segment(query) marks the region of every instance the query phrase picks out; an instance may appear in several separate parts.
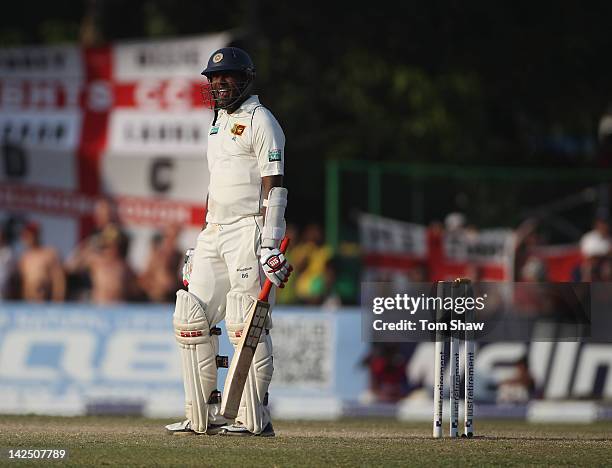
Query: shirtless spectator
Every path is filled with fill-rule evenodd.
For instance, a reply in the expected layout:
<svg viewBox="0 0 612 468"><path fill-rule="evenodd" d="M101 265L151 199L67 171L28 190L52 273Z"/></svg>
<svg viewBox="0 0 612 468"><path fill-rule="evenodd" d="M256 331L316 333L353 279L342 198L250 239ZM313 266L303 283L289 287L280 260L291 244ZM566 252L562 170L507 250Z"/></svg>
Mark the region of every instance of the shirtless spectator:
<svg viewBox="0 0 612 468"><path fill-rule="evenodd" d="M18 265L21 287L21 298L28 301L42 302L51 300L56 301L64 301L66 286L65 275L58 252L54 248L42 246L40 242L40 228L38 224L31 222L24 227L21 234L21 240L24 245L24 251Z"/></svg>
<svg viewBox="0 0 612 468"><path fill-rule="evenodd" d="M110 224L99 233L96 244L85 250L78 258L79 262L74 264L74 268L78 271L88 271L92 284L91 301L97 304L109 304L141 299L136 275L126 260L129 242L127 236L115 226Z"/></svg>
<svg viewBox="0 0 612 468"><path fill-rule="evenodd" d="M99 200L95 203L93 215L94 221L94 229L91 234L81 241L69 256L65 263L65 268L68 275L69 293L70 295L69 300L90 300L91 296L92 282L89 271L85 266L90 258L96 254L101 248L102 234L107 227L114 227L118 229L123 236L124 234L117 216L115 204L109 199L104 198Z"/></svg>
<svg viewBox="0 0 612 468"><path fill-rule="evenodd" d="M140 276L139 281L142 290L145 291L149 299L154 302L173 302L177 289L182 288L181 273L183 258L183 254L177 247L177 241L180 231L177 225L170 225L163 232L156 235L153 239L153 244L145 270Z"/></svg>

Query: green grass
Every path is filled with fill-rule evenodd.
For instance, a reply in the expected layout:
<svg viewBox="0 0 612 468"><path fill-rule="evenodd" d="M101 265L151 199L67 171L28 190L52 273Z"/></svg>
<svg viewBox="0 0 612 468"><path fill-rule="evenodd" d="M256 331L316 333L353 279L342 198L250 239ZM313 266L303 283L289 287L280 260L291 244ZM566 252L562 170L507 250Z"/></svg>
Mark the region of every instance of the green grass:
<svg viewBox="0 0 612 468"><path fill-rule="evenodd" d="M277 438L234 438L218 436L166 435L162 426L172 421L122 417L79 417L69 418L26 416L0 416L0 448L68 448L69 460L56 465L85 466L98 465L143 466L337 466L498 465L545 465L600 466L609 465L612 452L612 422L587 425L530 425L517 421L476 421L479 438L432 440L430 423L405 423L382 419L354 419L335 422L275 422ZM45 462L10 462L4 459L0 465L40 465Z"/></svg>

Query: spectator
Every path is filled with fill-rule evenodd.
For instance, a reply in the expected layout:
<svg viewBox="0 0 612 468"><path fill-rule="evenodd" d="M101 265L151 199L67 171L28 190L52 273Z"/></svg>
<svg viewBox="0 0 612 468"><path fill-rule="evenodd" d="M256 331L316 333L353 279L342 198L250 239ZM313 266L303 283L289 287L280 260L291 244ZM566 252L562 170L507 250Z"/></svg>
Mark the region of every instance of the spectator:
<svg viewBox="0 0 612 468"><path fill-rule="evenodd" d="M443 235L445 254L450 257L455 258L463 258L466 254L465 250L466 244L465 232L466 224L466 218L462 213L456 212L450 212L445 218L443 228L444 235Z"/></svg>
<svg viewBox="0 0 612 468"><path fill-rule="evenodd" d="M575 273L575 280L584 282L597 281L599 280L597 273L603 260L610 255L612 246L610 237L608 217L604 215L599 215L595 220L592 230L584 234L580 240L580 249L582 256L582 260L578 269Z"/></svg>
<svg viewBox="0 0 612 468"><path fill-rule="evenodd" d="M321 291L317 286L324 282L323 278L328 262L331 258L332 254L331 248L323 244L323 234L321 226L317 224L309 224L304 231L303 238L301 243L293 249L293 257L295 261L294 267L296 274L296 296L300 302L310 304L319 304L322 299L320 295Z"/></svg>
<svg viewBox="0 0 612 468"><path fill-rule="evenodd" d="M65 275L58 252L54 248L42 246L40 240L40 228L38 224L30 222L22 229L21 240L24 245L24 252L19 262L19 271L21 290L21 296L24 300L40 302L49 300L58 301L64 300L66 288Z"/></svg>
<svg viewBox="0 0 612 468"><path fill-rule="evenodd" d="M147 264L139 279L139 283L141 288L152 302L173 302L176 290L183 287L180 273L182 268L183 258L183 254L177 247L177 241L180 231L178 225L169 225L163 232L155 235L152 242L152 247Z"/></svg>
<svg viewBox="0 0 612 468"><path fill-rule="evenodd" d="M498 385L497 394L497 403L523 403L528 401L534 396L535 390L535 381L532 376L529 369L527 356L523 356L514 363L515 371L513 376L503 381Z"/></svg>
<svg viewBox="0 0 612 468"><path fill-rule="evenodd" d="M592 230L584 234L580 240L580 249L585 257L591 257L595 256L602 257L608 255L611 247L609 223L607 217L602 214L595 219Z"/></svg>
<svg viewBox="0 0 612 468"><path fill-rule="evenodd" d="M296 287L296 280L298 275L294 273L289 278L284 288L276 290L276 304L294 304L297 302ZM291 244L286 254L286 257L289 264L295 265L295 258L294 253L297 246L298 254L300 249L299 247L300 243L299 233L297 227L293 224L288 224L286 230L286 236L291 240Z"/></svg>
<svg viewBox="0 0 612 468"><path fill-rule="evenodd" d="M538 221L534 218L528 218L521 223L515 230L514 241L515 241L514 264L515 280L520 282L520 277L523 267L527 261L532 255L533 251L543 244L543 240L538 232L539 226Z"/></svg>
<svg viewBox="0 0 612 468"><path fill-rule="evenodd" d="M602 282L612 282L612 256L606 256L599 261L596 265L593 272L594 280Z"/></svg>
<svg viewBox="0 0 612 468"><path fill-rule="evenodd" d="M95 225L92 233L80 242L69 256L65 263L65 267L68 277L68 287L69 295L68 299L75 300L89 300L92 288L92 283L89 273L89 269L84 266L101 248L102 234L107 227L112 226L119 230L124 237L125 235L118 219L114 203L109 199L104 198L99 200L95 203L93 216Z"/></svg>
<svg viewBox="0 0 612 468"><path fill-rule="evenodd" d="M326 262L323 273L314 279L311 285L311 290L313 297L313 301L320 304L324 307L332 309L340 307L342 304L341 298L336 289L338 272L338 261L337 257L332 257Z"/></svg>
<svg viewBox="0 0 612 468"><path fill-rule="evenodd" d="M406 395L407 391L406 371L407 359L402 353L398 344L394 343L373 343L370 354L364 358L361 364L369 369L370 383L370 395L376 402L385 402L394 403L400 400Z"/></svg>
<svg viewBox="0 0 612 468"><path fill-rule="evenodd" d="M540 259L536 257L529 257L521 269L520 274L520 281L533 282L543 282L547 281L548 276L546 266L544 262Z"/></svg>
<svg viewBox="0 0 612 468"><path fill-rule="evenodd" d="M466 218L464 214L459 212L451 212L445 217L444 222L444 226L446 231L451 233L455 232L460 231L466 226Z"/></svg>
<svg viewBox="0 0 612 468"><path fill-rule="evenodd" d="M15 298L17 295L15 291L15 283L17 271L16 264L16 259L10 242L9 225L7 221L0 230L0 300Z"/></svg>
<svg viewBox="0 0 612 468"><path fill-rule="evenodd" d="M88 271L92 284L91 301L98 304L108 304L127 301L140 300L142 296L135 273L127 262L127 254L129 242L127 236L115 226L110 224L98 236L97 249L87 249L80 258L80 263L75 266L80 271Z"/></svg>
<svg viewBox="0 0 612 468"><path fill-rule="evenodd" d="M555 312L553 292L543 284L517 284L514 290L514 306L517 313L524 315L531 315L535 317L542 316ZM545 283L548 278L548 274L546 264L539 258L532 256L527 259L519 273L519 282L530 283Z"/></svg>

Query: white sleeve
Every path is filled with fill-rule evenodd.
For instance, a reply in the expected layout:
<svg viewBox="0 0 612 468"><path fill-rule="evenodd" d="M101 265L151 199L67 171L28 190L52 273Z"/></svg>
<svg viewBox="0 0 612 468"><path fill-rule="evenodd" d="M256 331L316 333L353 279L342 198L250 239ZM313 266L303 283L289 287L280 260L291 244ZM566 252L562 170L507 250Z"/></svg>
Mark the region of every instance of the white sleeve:
<svg viewBox="0 0 612 468"><path fill-rule="evenodd" d="M258 161L261 176L284 175L284 155L285 137L280 125L270 111L264 107L259 107L254 111L253 118L253 148Z"/></svg>

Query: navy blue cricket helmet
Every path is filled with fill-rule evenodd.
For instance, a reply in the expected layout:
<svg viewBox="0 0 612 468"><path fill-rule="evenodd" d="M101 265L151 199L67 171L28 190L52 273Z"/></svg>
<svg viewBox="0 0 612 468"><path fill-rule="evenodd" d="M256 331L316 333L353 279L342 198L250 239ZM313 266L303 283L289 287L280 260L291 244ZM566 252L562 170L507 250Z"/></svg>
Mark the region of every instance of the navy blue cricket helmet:
<svg viewBox="0 0 612 468"><path fill-rule="evenodd" d="M224 73L231 72L239 74L242 79L238 84L239 90L238 96L230 102L223 102L219 95L218 91L212 90L209 85L211 99L214 103L216 109L226 109L231 112L237 108L251 93L256 73L254 63L248 54L242 49L235 47L224 47L214 52L209 59L207 66L201 73L211 84L213 75L217 73Z"/></svg>

